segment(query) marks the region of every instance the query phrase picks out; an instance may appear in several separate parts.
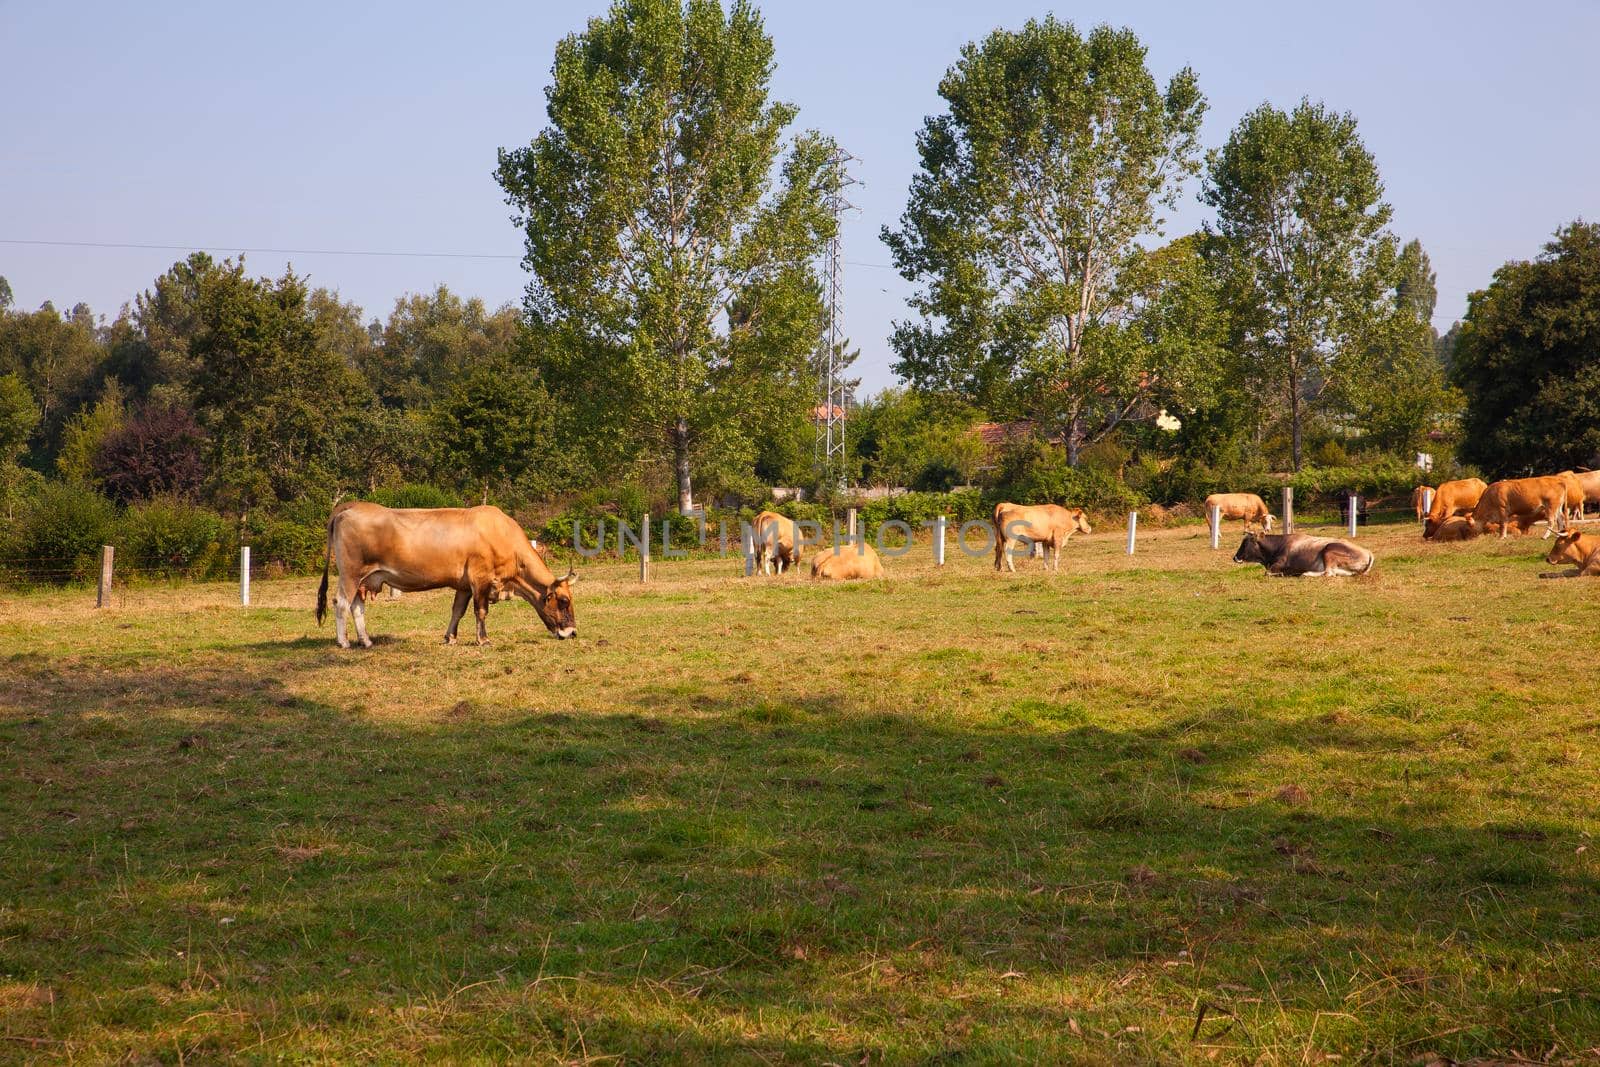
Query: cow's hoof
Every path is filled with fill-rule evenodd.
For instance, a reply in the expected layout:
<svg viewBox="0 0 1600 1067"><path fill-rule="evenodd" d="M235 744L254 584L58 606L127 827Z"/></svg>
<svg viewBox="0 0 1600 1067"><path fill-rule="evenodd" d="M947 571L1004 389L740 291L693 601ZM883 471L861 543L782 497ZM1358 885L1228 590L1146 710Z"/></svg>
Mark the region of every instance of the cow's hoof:
<svg viewBox="0 0 1600 1067"><path fill-rule="evenodd" d="M369 639L362 639L361 643L363 648L369 649L373 647L373 642Z"/></svg>
<svg viewBox="0 0 1600 1067"><path fill-rule="evenodd" d="M447 645L454 645L457 641L456 635L451 634L446 634L443 639L443 643Z"/></svg>
<svg viewBox="0 0 1600 1067"><path fill-rule="evenodd" d="M351 647L348 641L340 641L336 643L341 650L347 650Z"/></svg>

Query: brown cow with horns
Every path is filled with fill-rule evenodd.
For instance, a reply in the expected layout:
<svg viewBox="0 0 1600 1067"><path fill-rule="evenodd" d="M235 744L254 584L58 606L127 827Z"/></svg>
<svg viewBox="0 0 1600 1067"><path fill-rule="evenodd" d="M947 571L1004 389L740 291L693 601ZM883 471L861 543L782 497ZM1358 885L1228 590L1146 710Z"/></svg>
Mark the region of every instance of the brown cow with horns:
<svg viewBox="0 0 1600 1067"><path fill-rule="evenodd" d="M357 638L364 647L372 647L365 628L363 589L378 590L385 584L407 593L448 587L457 591L444 642L454 644L458 624L470 599L475 608L478 644L487 644L486 618L489 605L506 593L522 596L533 606L550 632L562 640L576 635L571 588L578 578L573 572L557 579L517 522L495 507L420 509L390 509L371 502L346 502L335 507L329 520L324 573L318 591L316 617L320 624L326 615L330 565L338 564L338 584L335 594L336 636L339 646L347 649L346 615L354 615Z"/></svg>

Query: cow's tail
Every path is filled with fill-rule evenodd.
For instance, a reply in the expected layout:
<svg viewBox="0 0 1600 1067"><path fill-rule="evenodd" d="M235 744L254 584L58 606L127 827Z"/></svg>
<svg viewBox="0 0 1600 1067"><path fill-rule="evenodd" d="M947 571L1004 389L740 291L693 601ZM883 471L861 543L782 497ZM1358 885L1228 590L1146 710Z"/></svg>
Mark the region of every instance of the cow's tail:
<svg viewBox="0 0 1600 1067"><path fill-rule="evenodd" d="M334 525L341 510L336 507L329 521L325 555L324 568L318 590L315 614L319 627L326 617L327 597L331 564L333 556L333 547Z"/></svg>
<svg viewBox="0 0 1600 1067"><path fill-rule="evenodd" d="M1367 554L1366 564L1359 573L1362 577L1371 573L1376 561L1376 555L1369 551Z"/></svg>

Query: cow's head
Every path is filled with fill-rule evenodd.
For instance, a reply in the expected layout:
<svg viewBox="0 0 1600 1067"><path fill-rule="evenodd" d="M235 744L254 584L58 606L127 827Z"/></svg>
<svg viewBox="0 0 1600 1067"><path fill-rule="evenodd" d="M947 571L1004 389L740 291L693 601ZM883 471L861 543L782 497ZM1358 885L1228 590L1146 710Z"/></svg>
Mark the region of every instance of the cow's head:
<svg viewBox="0 0 1600 1067"><path fill-rule="evenodd" d="M1272 532L1274 522L1274 518L1270 512L1265 515L1263 524L1265 532L1269 534Z"/></svg>
<svg viewBox="0 0 1600 1067"><path fill-rule="evenodd" d="M555 580L542 593L528 598L550 632L559 639L565 640L576 635L575 615L573 607L572 586L578 579L578 575L569 569L568 574Z"/></svg>
<svg viewBox="0 0 1600 1067"><path fill-rule="evenodd" d="M1586 562L1586 555L1582 551L1578 543L1581 536L1580 532L1574 531L1560 534L1546 557L1546 562L1552 564L1570 563L1582 565Z"/></svg>
<svg viewBox="0 0 1600 1067"><path fill-rule="evenodd" d="M1247 532L1233 558L1234 563L1266 563L1265 557L1259 535L1254 532Z"/></svg>
<svg viewBox="0 0 1600 1067"><path fill-rule="evenodd" d="M1080 532L1084 534L1092 534L1092 529L1085 511L1081 509L1074 509L1073 514L1076 532Z"/></svg>
<svg viewBox="0 0 1600 1067"><path fill-rule="evenodd" d="M1424 518L1423 531L1423 540L1430 540L1434 538L1442 524L1440 521L1436 520L1431 515Z"/></svg>

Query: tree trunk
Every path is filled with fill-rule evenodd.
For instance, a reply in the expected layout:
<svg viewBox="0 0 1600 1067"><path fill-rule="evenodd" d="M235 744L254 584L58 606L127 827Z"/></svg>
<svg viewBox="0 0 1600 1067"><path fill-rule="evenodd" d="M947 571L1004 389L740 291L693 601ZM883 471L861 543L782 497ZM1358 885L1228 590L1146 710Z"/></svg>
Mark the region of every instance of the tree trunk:
<svg viewBox="0 0 1600 1067"><path fill-rule="evenodd" d="M1298 377L1293 362L1291 365L1289 379L1289 394L1291 417L1292 465L1293 472L1300 472L1302 457L1302 427L1301 398L1298 386Z"/></svg>
<svg viewBox="0 0 1600 1067"><path fill-rule="evenodd" d="M1080 416L1074 416L1069 423L1066 438L1066 447L1069 466L1074 468L1078 466L1084 435L1083 422Z"/></svg>
<svg viewBox="0 0 1600 1067"><path fill-rule="evenodd" d="M680 514L687 515L694 512L689 449L689 429L686 419L680 417L673 429L672 435L678 492L678 509Z"/></svg>

